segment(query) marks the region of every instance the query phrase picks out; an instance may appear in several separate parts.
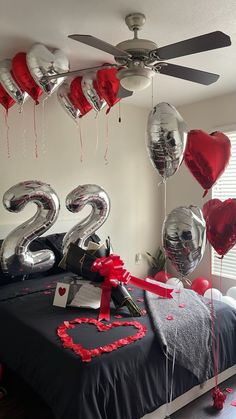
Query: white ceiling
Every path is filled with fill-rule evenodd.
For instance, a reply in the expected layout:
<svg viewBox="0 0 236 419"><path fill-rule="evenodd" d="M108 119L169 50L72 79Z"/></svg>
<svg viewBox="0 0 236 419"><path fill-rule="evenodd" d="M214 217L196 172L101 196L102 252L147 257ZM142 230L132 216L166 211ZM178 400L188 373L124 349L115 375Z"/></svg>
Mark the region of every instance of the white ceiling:
<svg viewBox="0 0 236 419"><path fill-rule="evenodd" d="M138 11L145 14L147 18L146 24L139 36L155 41L158 45L162 46L205 33L220 30L231 36L232 46L225 48L172 60L170 62L220 74L220 80L211 86L204 86L162 75L156 75L154 85L154 102L166 101L176 105L189 103L231 92L236 91L236 0L106 0L0 0L0 59L11 57L17 52L29 49L34 42L41 42L49 46L62 48L67 54L70 60L72 69L81 68L100 64L104 62L114 62L113 57L107 54L69 39L66 35L76 33L91 34L115 45L123 40L133 37L123 21L127 13ZM128 102L140 106L151 107L151 87L142 92L134 94L132 98L124 99Z"/></svg>

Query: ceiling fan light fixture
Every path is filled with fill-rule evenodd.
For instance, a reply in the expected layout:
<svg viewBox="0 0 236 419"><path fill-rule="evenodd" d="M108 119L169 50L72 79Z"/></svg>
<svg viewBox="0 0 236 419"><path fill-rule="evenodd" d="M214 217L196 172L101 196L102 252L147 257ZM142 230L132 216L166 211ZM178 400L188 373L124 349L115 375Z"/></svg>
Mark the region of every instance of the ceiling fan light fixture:
<svg viewBox="0 0 236 419"><path fill-rule="evenodd" d="M137 68L133 69L123 69L119 71L118 70L117 77L119 78L121 86L127 90L132 91L140 91L146 89L151 83L152 78L154 74L152 70L147 68Z"/></svg>

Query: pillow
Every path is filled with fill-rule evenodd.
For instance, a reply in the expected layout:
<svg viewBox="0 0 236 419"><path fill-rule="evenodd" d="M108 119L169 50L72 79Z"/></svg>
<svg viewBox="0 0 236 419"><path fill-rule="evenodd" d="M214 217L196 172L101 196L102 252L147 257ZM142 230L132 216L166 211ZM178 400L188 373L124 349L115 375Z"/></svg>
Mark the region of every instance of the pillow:
<svg viewBox="0 0 236 419"><path fill-rule="evenodd" d="M59 268L59 263L62 258L62 244L65 233L60 233L58 234L52 234L44 237L40 237L36 239L30 244L29 249L32 251L36 251L46 249L52 250L55 255L55 262L52 268L48 270L43 272L33 273L28 274L26 277L22 275L17 276L13 276L8 274L5 274L2 269L0 264L0 286L8 284L14 282L20 281L24 278L25 279L30 279L43 277L63 272L63 269ZM0 240L0 249L2 244L3 240Z"/></svg>

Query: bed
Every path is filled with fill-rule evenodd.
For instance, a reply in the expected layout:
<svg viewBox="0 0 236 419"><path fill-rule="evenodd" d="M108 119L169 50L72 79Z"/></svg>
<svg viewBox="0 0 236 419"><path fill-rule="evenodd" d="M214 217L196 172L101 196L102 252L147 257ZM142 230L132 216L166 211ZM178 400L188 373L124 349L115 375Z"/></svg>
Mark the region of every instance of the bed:
<svg viewBox="0 0 236 419"><path fill-rule="evenodd" d="M57 334L58 326L77 317L96 318L97 312L90 310L71 308L63 309L52 305L53 297L57 281L62 281L71 274L59 272L52 275L9 284L0 287L0 360L23 378L48 405L57 419L113 419L164 418L166 397L165 382L165 357L157 341L148 312L143 318L131 318L126 309L119 309L119 320L115 308L111 308L111 321L131 321L137 320L147 328L147 333L142 339L113 351L94 358L89 362L82 362L80 357L71 350L63 348L62 343ZM216 303L216 312L220 319L220 371L228 371L226 378L235 373L236 355L236 311L222 303ZM73 338L88 349L105 345L135 333L132 326L115 328L105 333L99 333L94 326L83 323L70 332ZM185 401L184 396L189 393L188 401L191 401L191 389L196 389L199 383L195 376L176 363L174 375L173 399ZM141 290L132 290L132 297L139 300L139 305L145 309L145 299ZM174 401L172 409L181 408L181 403Z"/></svg>

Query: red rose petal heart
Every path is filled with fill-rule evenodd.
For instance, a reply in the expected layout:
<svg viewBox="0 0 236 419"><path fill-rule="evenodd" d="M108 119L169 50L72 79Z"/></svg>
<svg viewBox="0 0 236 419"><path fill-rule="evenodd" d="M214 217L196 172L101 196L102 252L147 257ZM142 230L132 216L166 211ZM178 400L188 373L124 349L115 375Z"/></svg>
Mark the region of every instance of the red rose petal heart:
<svg viewBox="0 0 236 419"><path fill-rule="evenodd" d="M206 221L207 233L207 238L213 247L219 255L224 256L236 243L236 199L229 198L223 202L219 200L214 199L207 202L203 207L203 213Z"/></svg>
<svg viewBox="0 0 236 419"><path fill-rule="evenodd" d="M66 288L60 287L59 287L58 291L60 296L63 296L65 294L66 290Z"/></svg>
<svg viewBox="0 0 236 419"><path fill-rule="evenodd" d="M72 349L76 354L80 356L83 362L90 362L93 357L99 356L103 353L111 352L121 347L132 343L139 339L143 338L145 335L147 330L146 326L136 321L128 321L124 322L116 321L112 323L105 324L95 319L91 318L77 318L70 321L66 321L61 325L57 328L57 333L63 343L63 346L66 348ZM115 341L107 345L101 346L97 348L92 349L88 349L84 348L81 344L75 344L72 337L68 336L67 329L74 329L77 324L81 324L83 323L94 324L99 332L103 332L111 330L113 328L123 326L132 326L138 329L137 334L123 338Z"/></svg>
<svg viewBox="0 0 236 419"><path fill-rule="evenodd" d="M185 163L195 178L205 190L204 197L207 192L214 184L224 171L229 161L230 157L231 144L229 138L221 132L215 132L211 134L207 134L206 132L199 130L191 130L188 134L187 144L184 157Z"/></svg>

